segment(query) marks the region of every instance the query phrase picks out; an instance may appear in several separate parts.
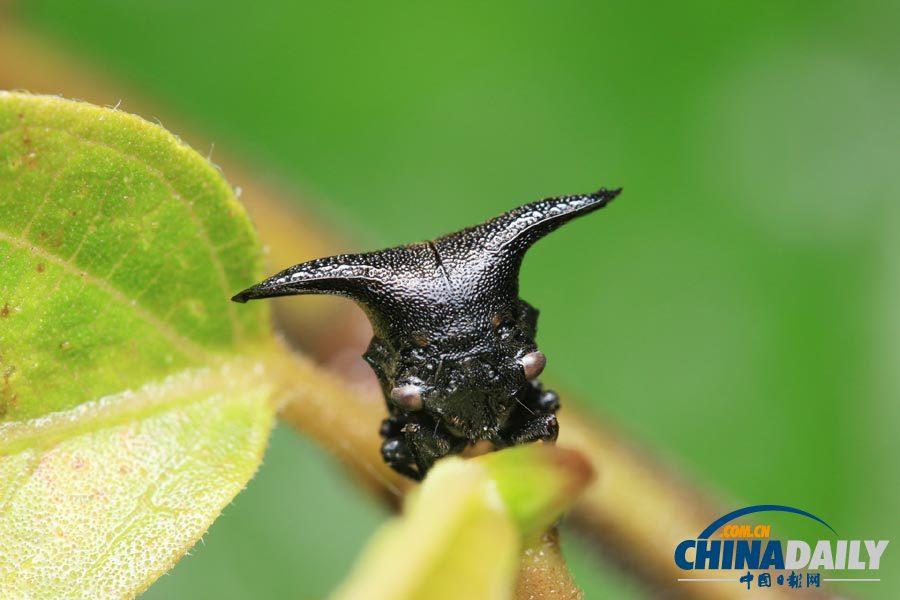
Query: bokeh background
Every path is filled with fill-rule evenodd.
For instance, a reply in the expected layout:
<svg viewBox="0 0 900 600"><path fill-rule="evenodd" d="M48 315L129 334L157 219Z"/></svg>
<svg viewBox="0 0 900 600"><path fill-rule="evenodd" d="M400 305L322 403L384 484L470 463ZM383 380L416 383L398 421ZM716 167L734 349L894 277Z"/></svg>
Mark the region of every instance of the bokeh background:
<svg viewBox="0 0 900 600"><path fill-rule="evenodd" d="M571 225L534 247L523 267L522 296L542 310L539 343L550 360L546 377L578 396L589 409L640 447L693 477L729 506L783 502L822 516L846 538L900 540L900 102L900 2L570 2L412 3L171 0L31 0L7 3L2 16L116 79L223 147L295 189L308 209L352 238L357 251L437 236L541 197L622 185L626 192L611 208ZM143 598L321 598L345 574L362 543L387 516L317 448L282 426L276 431L260 472L189 556ZM598 562L574 535L566 535L566 555L588 598L643 599L647 592L609 564ZM900 597L899 549L888 546L879 583L843 588L859 598ZM798 534L793 521L785 521L784 535Z"/></svg>

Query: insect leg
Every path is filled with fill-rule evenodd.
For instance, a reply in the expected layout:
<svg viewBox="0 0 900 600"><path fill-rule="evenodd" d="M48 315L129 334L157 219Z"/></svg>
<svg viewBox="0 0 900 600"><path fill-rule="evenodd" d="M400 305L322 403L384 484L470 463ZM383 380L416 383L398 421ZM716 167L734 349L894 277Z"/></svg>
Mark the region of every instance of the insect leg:
<svg viewBox="0 0 900 600"><path fill-rule="evenodd" d="M408 421L401 415L395 415L384 420L381 425L380 433L384 440L381 447L382 457L386 464L399 473L415 480L420 480L421 477L416 469L416 462L409 448L403 430Z"/></svg>
<svg viewBox="0 0 900 600"><path fill-rule="evenodd" d="M513 408L509 418L500 433L500 445L505 446L522 444L540 440L555 441L558 435L559 427L555 414L559 407L559 398L555 392L543 389L539 382L534 381L521 392L517 397L518 402Z"/></svg>
<svg viewBox="0 0 900 600"><path fill-rule="evenodd" d="M410 451L422 478L437 460L448 454L460 452L466 446L466 441L451 434L438 424L431 423L429 419L417 419L416 422L407 423L403 428L406 444Z"/></svg>
<svg viewBox="0 0 900 600"><path fill-rule="evenodd" d="M413 459L404 439L399 437L385 439L381 447L382 456L386 464L399 473L415 480L420 480L421 478L418 471L414 468L415 462Z"/></svg>

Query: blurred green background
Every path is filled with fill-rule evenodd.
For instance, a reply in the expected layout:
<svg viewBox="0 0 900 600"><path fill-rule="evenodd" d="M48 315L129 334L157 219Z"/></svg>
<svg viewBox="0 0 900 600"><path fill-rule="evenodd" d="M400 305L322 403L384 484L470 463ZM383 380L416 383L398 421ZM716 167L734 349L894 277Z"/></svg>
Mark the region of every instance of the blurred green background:
<svg viewBox="0 0 900 600"><path fill-rule="evenodd" d="M900 202L900 2L458 3L454 4L266 1L238 4L207 0L30 0L12 4L14 18L187 119L217 145L291 181L321 215L362 234L359 250L429 238L485 219L515 205L548 196L622 185L626 193L608 210L574 224L535 247L524 264L522 296L542 310L539 343L550 359L547 377L584 398L601 418L718 492L729 507L771 502L797 506L823 517L846 538L900 540L897 515L900 504ZM312 598L324 595L345 573L360 546L386 515L344 479L330 458L283 427L277 430L260 474L219 519L201 544L143 598ZM602 567L569 534L566 551L588 598L643 598L645 592L610 566ZM879 583L843 588L859 597L900 598L900 550L888 547Z"/></svg>

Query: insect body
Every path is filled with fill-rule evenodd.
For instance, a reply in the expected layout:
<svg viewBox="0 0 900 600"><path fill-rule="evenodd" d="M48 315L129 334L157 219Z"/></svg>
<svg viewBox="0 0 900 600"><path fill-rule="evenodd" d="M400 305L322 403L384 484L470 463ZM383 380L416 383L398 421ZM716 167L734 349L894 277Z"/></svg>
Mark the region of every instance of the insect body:
<svg viewBox="0 0 900 600"><path fill-rule="evenodd" d="M420 480L438 458L464 449L470 443L487 439L497 448L540 440L556 440L558 396L537 382L547 360L535 344L537 310L518 297L518 275L523 256L533 243L569 220L605 206L621 191L600 189L597 193L547 199L519 207L484 223L431 241L360 254L346 254L314 260L294 266L234 296L236 302L279 296L303 294L334 294L352 298L367 312L375 334L364 356L378 377L390 415L381 425L383 458L395 471Z"/></svg>

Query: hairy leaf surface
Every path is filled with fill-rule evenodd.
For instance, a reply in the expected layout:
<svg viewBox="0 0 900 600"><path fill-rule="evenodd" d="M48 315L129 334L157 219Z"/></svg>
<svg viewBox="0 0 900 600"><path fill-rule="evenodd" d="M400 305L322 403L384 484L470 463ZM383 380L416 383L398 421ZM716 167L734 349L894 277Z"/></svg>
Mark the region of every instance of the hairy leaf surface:
<svg viewBox="0 0 900 600"><path fill-rule="evenodd" d="M210 163L160 127L121 112L55 98L0 92L0 501L0 597L130 597L145 588L195 543L222 509L246 483L259 464L273 418L272 391L263 363L274 350L265 303L238 308L228 301L231 294L259 278L261 258L255 234L229 186Z"/></svg>

